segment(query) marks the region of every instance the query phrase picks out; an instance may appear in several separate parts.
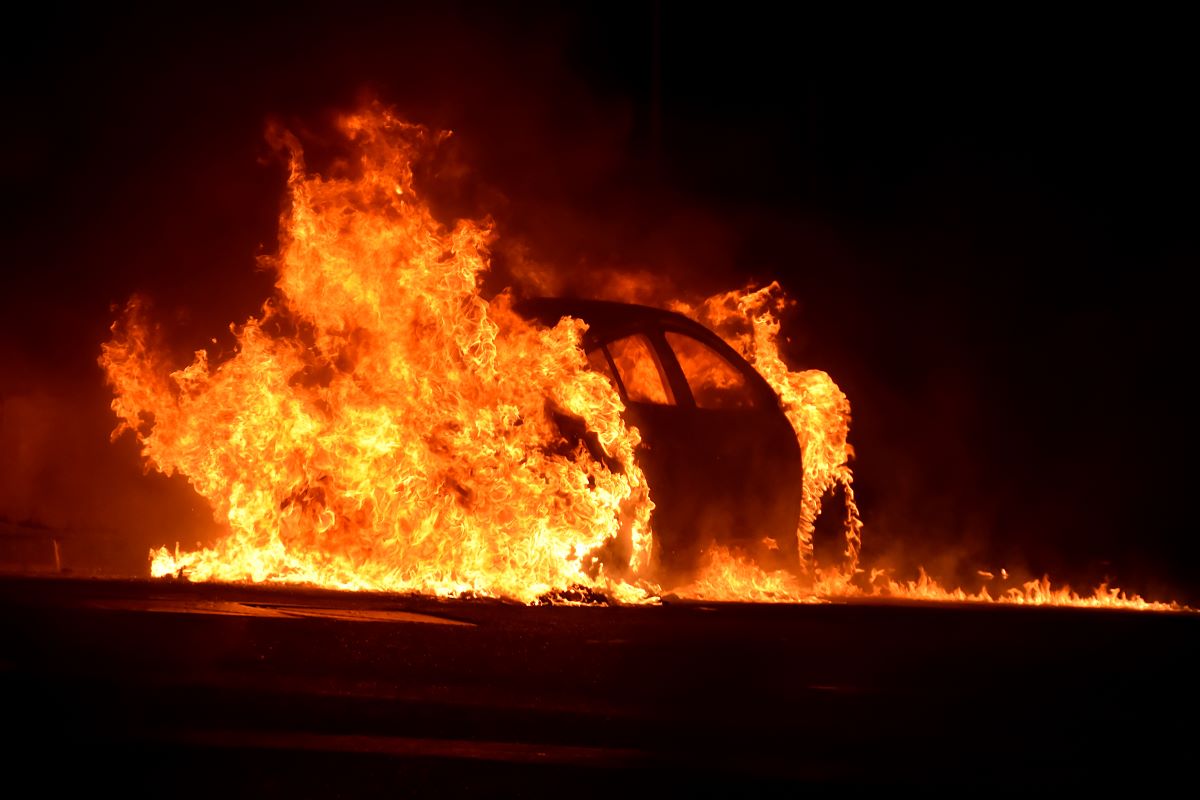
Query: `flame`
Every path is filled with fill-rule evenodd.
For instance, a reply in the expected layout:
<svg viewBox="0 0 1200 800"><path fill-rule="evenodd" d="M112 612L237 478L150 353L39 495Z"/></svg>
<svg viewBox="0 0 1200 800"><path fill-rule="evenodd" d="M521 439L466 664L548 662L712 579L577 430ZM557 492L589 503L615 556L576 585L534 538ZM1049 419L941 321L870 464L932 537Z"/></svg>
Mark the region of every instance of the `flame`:
<svg viewBox="0 0 1200 800"><path fill-rule="evenodd" d="M808 585L786 570L766 572L755 562L718 546L705 570L690 584L672 592L676 597L693 600L744 601L766 603L823 603L861 599L891 599L908 601L1080 607L1173 612L1189 610L1175 602L1148 601L1135 594L1130 594L1104 583L1087 594L1077 594L1069 586L1055 587L1048 576L1024 582L1001 591L993 597L986 585L974 593L960 588L949 589L920 569L917 579L908 581L894 580L881 570L871 570L866 589L855 581L855 574L847 570L816 571L816 580Z"/></svg>
<svg viewBox="0 0 1200 800"><path fill-rule="evenodd" d="M505 294L488 303L478 292L492 233L487 225L463 220L448 228L435 220L413 182L413 165L436 148L440 138L377 107L340 120L340 130L359 155L352 175L327 177L307 171L299 145L290 139L290 210L283 216L276 296L236 330L236 354L214 366L204 350L185 368L170 372L141 300L132 301L101 351L120 427L137 435L147 463L167 474L182 473L230 532L212 547L182 553L162 548L152 554L152 576L183 575L194 580L299 582L341 588L507 596L526 601L577 585L608 589L627 600L647 595L640 583L649 566L651 499L633 455L640 438L621 421L622 403L605 379L590 370L579 344L585 325L568 319L547 330L515 315ZM561 423L579 421L604 451L595 455Z"/></svg>
<svg viewBox="0 0 1200 800"><path fill-rule="evenodd" d="M1093 607L1164 611L1184 610L1178 603L1153 602L1104 584L1081 596L1068 586L1055 587L1047 576L1004 589L993 597L985 585L976 592L947 588L920 568L917 580L895 580L884 570L873 568L864 582L859 564L863 526L853 491L853 475L850 463L855 453L849 442L850 402L829 375L819 370L790 371L777 347L780 328L778 313L789 304L777 281L764 287L715 295L695 307L677 301L673 307L714 329L755 367L778 393L782 407L800 441L804 462L803 506L796 535L800 545L802 581L786 570L766 572L752 560L718 547L707 566L692 583L673 592L678 597L701 600L751 600L759 602L816 602L862 598L888 598L925 601ZM813 563L812 534L825 497L835 487L843 488L844 506L845 562L822 570ZM994 573L980 571L980 576L992 581ZM1008 582L1008 571L1000 569L1002 580Z"/></svg>
<svg viewBox="0 0 1200 800"><path fill-rule="evenodd" d="M836 487L842 487L846 498L845 553L851 572L856 568L861 545L861 521L853 493L853 475L849 464L855 452L849 443L850 401L829 375L821 370L791 371L780 354L778 344L780 324L777 314L788 303L777 281L757 290L733 291L713 296L696 308L680 303L675 304L676 309L696 319L714 330L745 357L778 393L783 411L792 425L801 446L804 470L802 507L797 533L802 566L809 567L812 556L812 535L825 495Z"/></svg>
<svg viewBox="0 0 1200 800"><path fill-rule="evenodd" d="M960 588L947 589L920 568L918 578L912 581L898 581L875 569L870 580L872 587L871 596L947 602L997 603L1019 605L1047 605L1165 611L1185 610L1179 603L1148 601L1135 594L1128 594L1116 587L1111 587L1105 583L1082 595L1075 592L1068 586L1055 587L1048 576L1023 582L1003 590L993 598L986 585L973 594Z"/></svg>
<svg viewBox="0 0 1200 800"><path fill-rule="evenodd" d="M794 573L786 570L765 571L754 561L725 547L717 546L712 549L709 562L693 582L672 592L676 596L684 599L738 601L769 603L821 603L825 599Z"/></svg>
<svg viewBox="0 0 1200 800"><path fill-rule="evenodd" d="M493 234L487 222L460 220L449 226L435 219L413 179L414 166L434 153L444 137L375 106L340 120L340 132L356 156L330 176L308 171L299 143L288 136L290 207L282 217L275 292L257 316L232 329L238 343L232 355L214 364L202 349L188 366L173 370L145 300L131 299L101 353L119 423L113 437L132 431L150 468L186 477L228 530L212 547L151 551L151 575L204 580L302 583L344 589L510 597L525 602L573 602L598 595L619 602L653 602L661 592L652 575L651 490L635 458L640 434L622 421L623 403L606 378L590 369L580 345L585 323L567 319L548 329L516 315L506 293L486 300L479 291ZM863 527L853 491L850 402L828 373L790 370L779 352L779 313L789 303L777 282L764 287L719 294L697 305L670 304L721 334L773 386L801 446L804 467L796 569L767 571L742 554L715 546L702 573L672 594L684 598L770 602L814 602L865 597L1178 610L1177 604L1153 603L1104 585L1082 596L1042 578L992 593L947 589L924 572L910 582L859 566ZM813 531L824 500L839 487L844 498L845 558L833 568L813 562ZM718 397L732 378L714 374L710 383ZM720 369L697 361L688 370Z"/></svg>

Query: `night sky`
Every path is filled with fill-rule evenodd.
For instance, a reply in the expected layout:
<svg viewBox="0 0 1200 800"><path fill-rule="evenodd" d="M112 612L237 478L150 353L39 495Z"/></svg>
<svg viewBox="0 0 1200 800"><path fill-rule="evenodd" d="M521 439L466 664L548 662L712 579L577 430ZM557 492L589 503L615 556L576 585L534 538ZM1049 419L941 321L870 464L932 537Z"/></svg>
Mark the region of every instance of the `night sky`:
<svg viewBox="0 0 1200 800"><path fill-rule="evenodd" d="M1196 262L1195 55L1179 20L1078 17L827 19L743 3L721 13L683 4L543 5L515 12L474 4L440 4L437 12L341 3L232 13L52 12L7 34L2 170L6 197L0 362L0 522L70 530L105 555L113 571L141 569L147 546L211 537L216 527L181 479L143 475L132 439L109 444L109 395L95 361L117 306L137 291L151 296L182 357L258 309L273 281L255 259L274 250L284 170L263 134L279 123L319 141L333 115L374 96L414 121L455 131L456 188L439 200L441 214L492 215L500 234L496 267L501 278L517 254L581 279L608 269L653 272L693 295L777 278L799 303L785 323L792 362L829 371L852 399L856 480L866 524L864 557L909 568L921 562L951 579L1001 565L1087 585L1107 577L1154 597L1200 601L1191 478L1195 426L1185 382L1193 365L1189 276Z"/></svg>

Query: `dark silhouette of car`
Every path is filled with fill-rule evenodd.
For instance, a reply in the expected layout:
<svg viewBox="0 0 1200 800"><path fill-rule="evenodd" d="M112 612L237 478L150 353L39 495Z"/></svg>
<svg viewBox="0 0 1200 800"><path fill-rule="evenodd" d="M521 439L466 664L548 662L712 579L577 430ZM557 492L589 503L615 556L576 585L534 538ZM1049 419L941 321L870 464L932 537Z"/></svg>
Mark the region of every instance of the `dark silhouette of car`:
<svg viewBox="0 0 1200 800"><path fill-rule="evenodd" d="M796 567L798 561L796 531L801 508L803 475L801 449L776 393L758 372L714 332L680 314L644 306L613 302L538 297L520 302L516 309L525 316L551 326L564 316L582 319L589 327L582 343L592 368L610 378L625 403L625 422L639 429L643 441L637 458L646 475L655 507L652 519L657 560L663 568L682 577L695 572L712 543L736 547L769 568Z"/></svg>

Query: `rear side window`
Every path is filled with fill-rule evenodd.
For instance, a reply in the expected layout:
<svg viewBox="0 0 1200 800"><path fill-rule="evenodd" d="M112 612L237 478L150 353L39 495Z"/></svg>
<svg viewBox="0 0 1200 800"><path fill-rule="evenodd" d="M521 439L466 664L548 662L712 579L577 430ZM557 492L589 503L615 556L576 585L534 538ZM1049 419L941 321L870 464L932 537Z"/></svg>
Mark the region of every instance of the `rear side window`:
<svg viewBox="0 0 1200 800"><path fill-rule="evenodd" d="M664 335L673 351L688 383L697 407L704 409L749 409L757 406L756 398L748 385L744 374L711 347L686 334L669 331Z"/></svg>
<svg viewBox="0 0 1200 800"><path fill-rule="evenodd" d="M649 341L641 333L608 342L605 346L615 365L629 401L669 405L674 405L675 401L662 367Z"/></svg>

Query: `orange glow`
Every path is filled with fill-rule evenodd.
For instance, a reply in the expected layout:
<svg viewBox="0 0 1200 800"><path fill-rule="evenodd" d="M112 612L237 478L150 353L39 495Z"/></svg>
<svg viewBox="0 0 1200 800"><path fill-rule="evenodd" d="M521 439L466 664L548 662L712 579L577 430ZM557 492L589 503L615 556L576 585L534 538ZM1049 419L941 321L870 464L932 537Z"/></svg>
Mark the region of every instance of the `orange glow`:
<svg viewBox="0 0 1200 800"><path fill-rule="evenodd" d="M784 571L766 572L751 561L718 547L710 562L693 583L673 592L683 598L717 600L752 600L760 602L816 602L862 598L888 598L925 601L1099 607L1139 610L1177 611L1183 608L1175 603L1150 602L1105 584L1081 596L1068 586L1054 587L1048 577L1008 586L991 595L986 585L976 592L947 588L921 569L915 581L891 579L884 570L871 569L867 575L859 566L862 524L852 487L853 476L849 464L854 452L848 442L850 407L848 400L827 373L817 370L794 372L783 361L778 348L779 324L777 314L787 303L777 282L760 289L716 295L695 308L678 302L675 308L716 330L764 376L780 396L782 406L800 441L804 459L804 503L797 533L805 582ZM839 485L844 491L845 562L822 570L812 561L812 533L826 493ZM980 570L980 576L993 581L995 574ZM1003 584L1009 582L1008 572L1000 569Z"/></svg>
<svg viewBox="0 0 1200 800"><path fill-rule="evenodd" d="M138 435L146 461L164 473L182 473L230 531L214 547L178 553L162 548L151 555L153 576L181 574L192 580L299 582L341 588L507 596L530 602L544 593L582 584L628 600L645 596L651 505L645 480L632 455L639 436L622 423L622 403L605 378L589 369L579 344L584 325L566 319L550 330L532 325L511 311L506 295L487 303L478 292L491 231L467 220L449 229L436 222L414 186L411 165L436 148L439 137L377 108L341 120L341 130L359 153L354 177L324 177L307 171L298 145L291 142L290 209L283 217L276 297L236 331L239 346L232 358L213 366L203 350L187 368L169 372L139 300L132 301L102 353L121 427ZM581 419L619 470L612 471L560 429L557 418Z"/></svg>
<svg viewBox="0 0 1200 800"><path fill-rule="evenodd" d="M849 443L850 403L828 373L819 370L791 371L784 362L778 348L779 323L777 313L787 303L777 282L756 291L734 291L714 296L696 308L680 303L675 304L676 309L702 322L720 335L746 358L779 394L783 409L797 435L802 449L804 470L803 503L797 535L803 568L811 565L813 529L825 495L839 485L843 488L846 499L845 550L849 571L855 571L861 543L861 524L852 488L853 475L849 464L854 452Z"/></svg>
<svg viewBox="0 0 1200 800"><path fill-rule="evenodd" d="M153 550L150 574L202 581L290 582L344 589L510 597L525 602L584 586L618 602L652 602L661 594L651 564L653 492L635 458L640 435L622 421L623 406L606 359L588 360L579 345L586 325L566 318L550 329L528 322L513 311L507 293L486 301L479 291L492 234L487 224L462 219L449 228L435 219L413 181L413 165L434 152L444 135L402 121L375 106L339 122L357 160L328 177L307 170L299 144L290 139L289 208L282 217L275 296L235 331L235 354L215 365L201 349L189 366L172 370L142 299L132 299L101 352L119 424L113 436L132 431L149 466L185 476L228 531L211 547ZM779 351L779 312L787 302L777 283L761 289L723 293L695 306L671 304L724 336L774 387L802 448L804 471L798 537L800 562L793 571L767 572L740 554L718 546L700 576L672 594L693 599L805 602L862 597L1175 609L1103 586L1083 596L1043 579L990 592L947 589L924 573L907 583L859 566L863 528L852 486L849 400L826 372L789 370ZM731 408L745 403L744 376L678 334L671 342L701 408ZM633 400L671 404L670 386L642 338L630 337L607 345L622 383ZM834 568L815 565L811 541L823 499L840 486L844 500L844 561ZM578 429L595 434L595 443L580 440Z"/></svg>
<svg viewBox="0 0 1200 800"><path fill-rule="evenodd" d="M993 597L985 586L975 593L968 593L961 589L946 589L921 570L916 581L898 582L877 572L872 577L872 596L878 596L940 601L979 602L995 602L1020 605L1057 605L1087 607L1117 608L1137 610L1182 611L1180 604L1147 601L1136 595L1128 595L1117 588L1103 584L1090 592L1081 595L1072 591L1069 586L1054 587L1048 577L1027 581L1003 590Z"/></svg>
<svg viewBox="0 0 1200 800"><path fill-rule="evenodd" d="M634 335L610 342L605 346L611 355L617 371L631 401L668 405L674 405L668 382L650 345L642 335Z"/></svg>
<svg viewBox="0 0 1200 800"><path fill-rule="evenodd" d="M674 332L668 331L663 335L677 357L681 369L689 386L697 407L704 409L732 409L753 407L753 396L748 393L744 376L710 349L689 336Z"/></svg>
<svg viewBox="0 0 1200 800"><path fill-rule="evenodd" d="M696 600L715 600L778 603L822 603L824 599L793 573L783 570L766 572L750 559L732 552L727 548L718 546L713 548L710 561L695 581L672 592L677 597Z"/></svg>
<svg viewBox="0 0 1200 800"><path fill-rule="evenodd" d="M718 546L709 565L693 583L672 592L675 596L686 599L786 603L815 603L872 599L884 599L909 601L1088 607L1146 611L1181 611L1186 609L1176 603L1148 601L1104 584L1088 593L1078 594L1068 586L1054 587L1048 577L1028 581L1000 590L993 596L985 586L976 592L947 588L921 570L917 579L912 581L898 581L877 570L872 570L865 584L846 570L816 571L811 585L802 582L787 571L767 572L751 561Z"/></svg>

